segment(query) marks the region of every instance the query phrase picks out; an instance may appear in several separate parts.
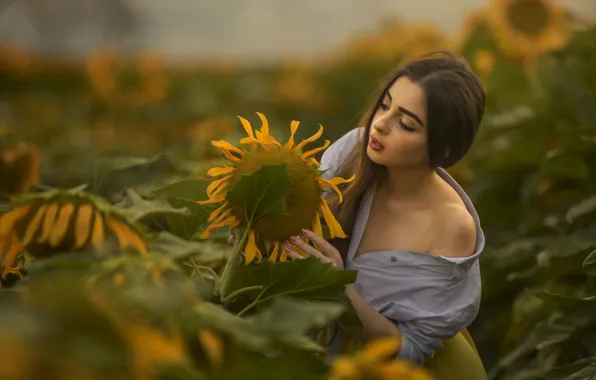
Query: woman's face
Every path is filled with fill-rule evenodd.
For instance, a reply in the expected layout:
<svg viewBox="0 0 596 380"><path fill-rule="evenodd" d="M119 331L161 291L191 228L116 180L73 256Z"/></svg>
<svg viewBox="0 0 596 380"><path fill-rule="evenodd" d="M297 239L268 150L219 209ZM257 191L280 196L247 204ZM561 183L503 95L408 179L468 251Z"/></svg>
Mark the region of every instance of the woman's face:
<svg viewBox="0 0 596 380"><path fill-rule="evenodd" d="M399 77L389 88L384 95L382 103L375 112L370 130L370 136L367 151L368 157L375 163L388 167L417 167L428 166L427 133L427 123L424 90L407 77Z"/></svg>

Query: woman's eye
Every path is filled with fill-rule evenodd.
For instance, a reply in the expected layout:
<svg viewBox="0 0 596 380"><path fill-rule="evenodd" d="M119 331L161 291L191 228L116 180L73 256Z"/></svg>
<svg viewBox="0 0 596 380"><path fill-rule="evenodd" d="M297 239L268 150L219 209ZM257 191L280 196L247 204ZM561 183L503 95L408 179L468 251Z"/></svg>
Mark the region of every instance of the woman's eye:
<svg viewBox="0 0 596 380"><path fill-rule="evenodd" d="M411 132L415 131L415 129L410 127L403 122L402 118L400 118L399 117L398 122L402 129L406 130L407 131Z"/></svg>
<svg viewBox="0 0 596 380"><path fill-rule="evenodd" d="M391 108L390 107L383 103L380 106L381 109L385 111L387 111Z"/></svg>

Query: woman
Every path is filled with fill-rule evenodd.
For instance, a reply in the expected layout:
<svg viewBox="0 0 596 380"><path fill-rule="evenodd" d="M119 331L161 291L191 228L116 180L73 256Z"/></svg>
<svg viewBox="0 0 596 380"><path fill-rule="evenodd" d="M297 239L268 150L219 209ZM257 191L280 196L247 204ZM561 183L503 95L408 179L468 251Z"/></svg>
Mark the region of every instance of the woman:
<svg viewBox="0 0 596 380"><path fill-rule="evenodd" d="M321 169L326 177L340 176L347 178L356 173L356 180L343 189L344 199L340 206L335 202L335 212L345 231L352 231L349 241L329 243L309 230L303 232L319 249L293 238L296 247L340 269L348 268L358 271L357 281L346 290L363 324L363 329L353 337L364 340L390 335L398 336L402 342L398 356L428 367L437 379L485 380L486 375L473 343L465 330L478 314L481 291L478 257L484 246L484 237L477 214L470 200L463 190L444 169L456 164L469 150L484 113L485 95L480 81L466 65L447 53L439 52L428 55L407 64L392 75L377 98L362 127L349 132L329 147L321 159ZM346 347L340 333L330 344L329 356L339 354ZM293 259L304 258L290 247L287 255Z"/></svg>

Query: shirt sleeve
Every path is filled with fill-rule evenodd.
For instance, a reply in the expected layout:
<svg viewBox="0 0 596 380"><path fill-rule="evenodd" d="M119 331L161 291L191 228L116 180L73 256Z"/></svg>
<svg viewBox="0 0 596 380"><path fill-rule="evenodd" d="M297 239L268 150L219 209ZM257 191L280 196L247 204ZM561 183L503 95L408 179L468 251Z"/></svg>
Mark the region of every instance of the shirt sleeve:
<svg viewBox="0 0 596 380"><path fill-rule="evenodd" d="M398 259L404 267L397 269L390 266L399 264L388 263L385 267L358 267L358 281L361 294L381 315L395 322L402 335L402 347L396 356L420 364L433 357L436 350L442 347L443 341L453 337L461 330L468 327L477 316L481 295L481 281L479 275L479 267L477 261L469 271L452 274L453 270L444 265L436 266L414 260L407 262L407 257ZM383 256L383 252L375 255Z"/></svg>
<svg viewBox="0 0 596 380"><path fill-rule="evenodd" d="M402 346L397 357L404 358L421 365L426 361L434 356L435 351L442 347L443 341L453 337L461 330L468 327L477 316L480 294L478 286L471 284L467 281L463 281L452 287L435 286L425 286L418 291L408 296L408 300L415 300L415 302L402 302L392 301L383 315L397 322L397 326L403 337Z"/></svg>
<svg viewBox="0 0 596 380"><path fill-rule="evenodd" d="M321 160L320 170L324 171L323 178L329 179L336 176L343 162L357 145L364 131L364 128L360 127L350 131L329 146L323 154Z"/></svg>

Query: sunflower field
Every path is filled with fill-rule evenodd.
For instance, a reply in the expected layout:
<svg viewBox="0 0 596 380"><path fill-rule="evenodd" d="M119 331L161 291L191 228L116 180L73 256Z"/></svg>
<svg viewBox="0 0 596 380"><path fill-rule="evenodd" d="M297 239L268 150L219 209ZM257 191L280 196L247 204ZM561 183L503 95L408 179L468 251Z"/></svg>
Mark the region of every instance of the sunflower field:
<svg viewBox="0 0 596 380"><path fill-rule="evenodd" d="M457 35L450 36L432 25L385 22L376 32L356 37L310 63L291 58L276 65L251 67L232 60L172 63L149 51L135 55L109 50L98 51L82 61L40 55L0 43L0 356L0 380L55 379L165 379L170 380L279 379L432 379L434 375L421 366L389 359L399 348L399 342L383 338L333 359L326 358L324 344L331 322L349 330L360 323L343 289L356 279L355 271L339 271L315 258L287 261L283 250L288 238L306 227L329 238L346 237L322 195L332 192L342 199L338 186L354 178L323 178L318 159L330 143L357 125L369 98L396 64L432 50L452 50L463 56L482 80L487 92L487 112L471 154L449 171L473 198L488 239L482 258L483 296L479 315L470 329L491 380L596 379L596 27L549 0L495 0L469 15ZM236 228L236 244L227 244L230 228Z"/></svg>

